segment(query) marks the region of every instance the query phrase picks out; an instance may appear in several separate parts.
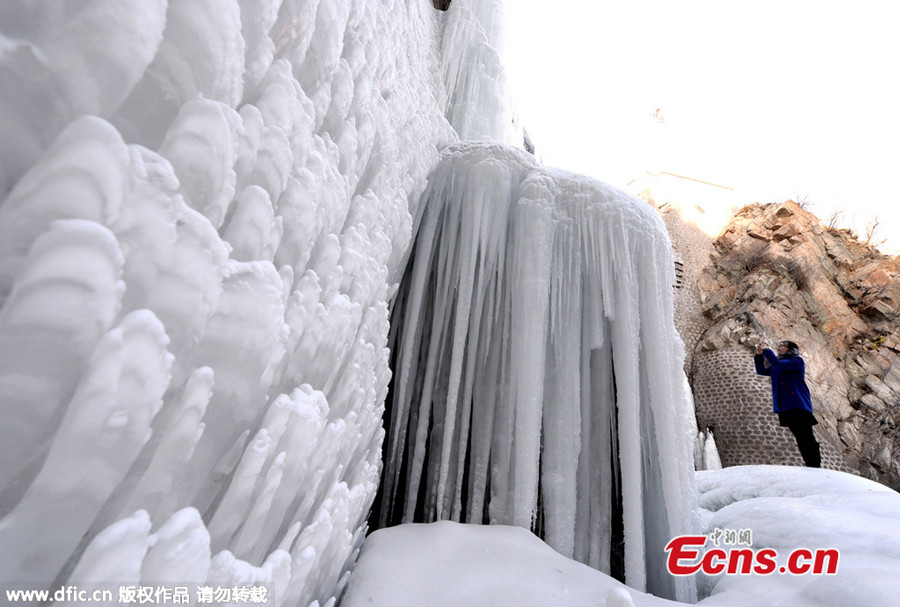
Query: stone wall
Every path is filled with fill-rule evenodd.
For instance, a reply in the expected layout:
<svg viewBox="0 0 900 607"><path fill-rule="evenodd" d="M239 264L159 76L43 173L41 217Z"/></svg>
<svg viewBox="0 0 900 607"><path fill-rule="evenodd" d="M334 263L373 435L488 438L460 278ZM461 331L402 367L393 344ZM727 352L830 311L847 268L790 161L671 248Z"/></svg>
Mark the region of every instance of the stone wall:
<svg viewBox="0 0 900 607"><path fill-rule="evenodd" d="M702 430L712 429L723 466L758 464L788 465L803 466L793 435L779 424L777 415L772 412L770 379L756 374L752 354L746 347L741 346L712 351L694 353L693 386L698 427ZM821 424L815 427L815 435L821 446L823 467L847 472L851 472Z"/></svg>
<svg viewBox="0 0 900 607"><path fill-rule="evenodd" d="M755 374L752 358L755 341L762 336L772 344L783 338L800 343L818 423L814 431L822 447L823 467L855 472L893 487L900 486L900 346L897 329L900 316L900 261L858 241L849 231L822 227L816 217L791 201L769 205L750 205L738 211L715 239L689 219L691 208L683 202L655 200L648 191L641 195L660 210L669 232L682 277L675 293L675 325L685 344L685 367L693 392L699 432L712 428L723 465L760 464L803 465L793 437L772 412L768 379Z"/></svg>
<svg viewBox="0 0 900 607"><path fill-rule="evenodd" d="M676 207L668 207L660 211L672 241L676 260L681 266L681 279L674 293L675 309L674 318L676 327L685 345L685 371L689 376L692 363L693 353L709 324L702 314L700 301L699 280L702 270L709 262L710 255L713 250L713 238L705 233L695 225L683 219Z"/></svg>
<svg viewBox="0 0 900 607"><path fill-rule="evenodd" d="M816 217L791 201L779 204L750 205L740 210L711 245L668 220L674 248L683 255L691 249L703 251L707 259L685 263L686 279L682 295L676 298L678 326L688 349L689 375L695 398L699 429L713 428L723 465L762 463L801 464L792 436L777 424L772 408L767 380L755 376L752 362L753 346L761 336L771 344L788 338L800 344L817 418L816 434L823 447L823 466L844 470L848 469L892 487L900 487L900 339L896 336L900 311L900 261L858 241L850 232L822 227Z"/></svg>

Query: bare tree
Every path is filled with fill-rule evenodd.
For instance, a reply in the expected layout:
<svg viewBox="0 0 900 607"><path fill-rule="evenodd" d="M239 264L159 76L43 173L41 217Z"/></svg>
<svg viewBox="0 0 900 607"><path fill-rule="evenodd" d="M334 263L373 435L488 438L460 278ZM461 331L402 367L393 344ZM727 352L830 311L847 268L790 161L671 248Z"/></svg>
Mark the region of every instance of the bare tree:
<svg viewBox="0 0 900 607"><path fill-rule="evenodd" d="M866 222L865 229L865 244L876 248L881 245L886 241L886 238L880 238L880 230L882 225L880 217L874 215L870 220Z"/></svg>
<svg viewBox="0 0 900 607"><path fill-rule="evenodd" d="M813 204L810 198L808 193L803 194L799 194L793 199L796 204L801 208L807 211L810 211Z"/></svg>
<svg viewBox="0 0 900 607"><path fill-rule="evenodd" d="M827 225L827 229L836 229L839 222L843 222L846 213L842 210L837 210L828 218Z"/></svg>

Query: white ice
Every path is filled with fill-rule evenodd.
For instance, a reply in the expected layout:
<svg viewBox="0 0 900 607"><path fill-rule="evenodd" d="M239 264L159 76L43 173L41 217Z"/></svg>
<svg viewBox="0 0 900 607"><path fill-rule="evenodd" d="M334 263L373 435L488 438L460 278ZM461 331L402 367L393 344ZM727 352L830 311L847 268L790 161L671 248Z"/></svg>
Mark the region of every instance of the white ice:
<svg viewBox="0 0 900 607"><path fill-rule="evenodd" d="M753 549L774 548L782 558L795 548L838 549L840 553L837 575L721 575L703 581L700 605L738 607L789 605L793 607L846 607L850 605L890 607L896 604L897 589L896 572L900 570L900 495L871 481L833 471L789 467L749 466L697 473L704 522L702 535L718 529L752 529ZM407 607L426 604L434 607L463 605L493 607L542 607L547 605L664 607L680 604L627 588L608 576L562 556L517 527L463 525L445 521L426 525L412 524L377 531L367 541L342 604L347 607L373 606Z"/></svg>
<svg viewBox="0 0 900 607"><path fill-rule="evenodd" d="M694 466L696 470L717 470L722 468L722 465L712 430L708 429L705 431L698 431L694 443Z"/></svg>
<svg viewBox="0 0 900 607"><path fill-rule="evenodd" d="M389 379L387 342L389 301L409 248L414 216L440 147L459 138L445 118L444 57L456 51L441 46L444 18L426 2L391 0L376 3L303 0L60 1L49 4L15 0L0 5L0 82L0 117L0 543L0 579L48 586L68 579L142 581L261 583L271 586L274 604L327 604L337 596L362 539L380 473L383 405Z"/></svg>
<svg viewBox="0 0 900 607"><path fill-rule="evenodd" d="M556 551L609 572L615 497L621 496L625 543L625 577L630 586L686 600L693 596L689 582L660 574L660 552L671 537L693 530L693 417L681 368L683 350L672 320L672 252L658 213L647 205L595 180L539 166L528 153L496 144L464 142L446 148L424 194L424 210L407 279L402 283L394 316L398 338L383 514L402 508L402 521L413 522L416 511L424 508L424 520L482 521L482 509L487 506L487 522L538 529Z"/></svg>

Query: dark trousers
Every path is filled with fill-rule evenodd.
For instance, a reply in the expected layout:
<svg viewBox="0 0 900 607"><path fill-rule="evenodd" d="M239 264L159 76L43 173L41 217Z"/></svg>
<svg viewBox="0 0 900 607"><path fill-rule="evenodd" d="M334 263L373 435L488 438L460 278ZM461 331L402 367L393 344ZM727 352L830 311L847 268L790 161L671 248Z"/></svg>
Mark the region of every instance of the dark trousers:
<svg viewBox="0 0 900 607"><path fill-rule="evenodd" d="M800 453L806 466L817 468L821 467L820 447L814 436L812 426L819 422L811 412L801 409L789 409L778 413L780 425L789 429L795 437Z"/></svg>
<svg viewBox="0 0 900 607"><path fill-rule="evenodd" d="M807 423L788 424L788 427L796 439L797 445L804 462L807 467L819 468L821 465L821 460L820 447L814 436L812 426Z"/></svg>

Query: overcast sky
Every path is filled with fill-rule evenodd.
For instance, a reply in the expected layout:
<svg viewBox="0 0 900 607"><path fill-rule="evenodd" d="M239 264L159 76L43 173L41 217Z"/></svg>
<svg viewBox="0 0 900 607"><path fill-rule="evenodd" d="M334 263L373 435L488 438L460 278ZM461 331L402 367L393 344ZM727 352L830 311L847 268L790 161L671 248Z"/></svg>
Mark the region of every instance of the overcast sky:
<svg viewBox="0 0 900 607"><path fill-rule="evenodd" d="M822 219L841 209L858 229L874 216L882 219L881 237L889 237L900 225L900 194L896 182L900 164L900 4L883 0L848 3L787 0L758 2L650 0L627 2L612 0L506 0L505 61L520 119L531 135L545 163L592 176L621 187L645 171L668 171L732 187L747 201L773 202L791 198L805 197ZM893 249L900 249L900 238L894 237Z"/></svg>

